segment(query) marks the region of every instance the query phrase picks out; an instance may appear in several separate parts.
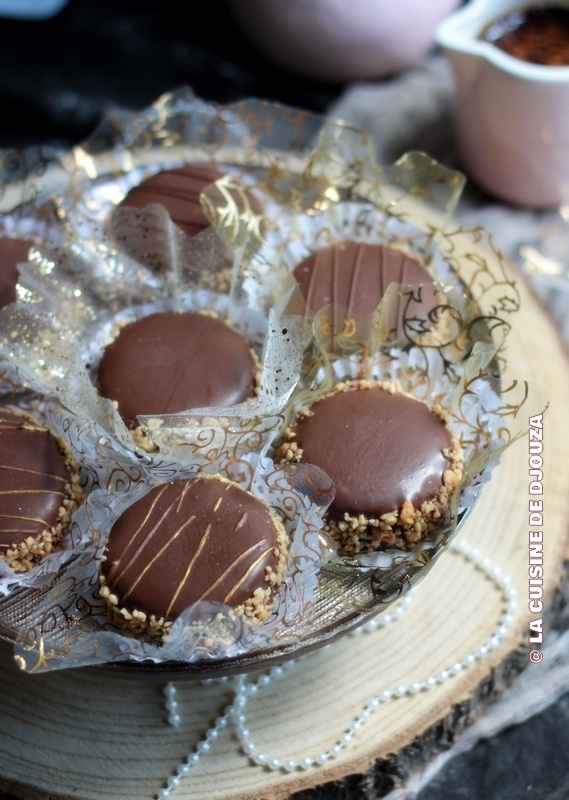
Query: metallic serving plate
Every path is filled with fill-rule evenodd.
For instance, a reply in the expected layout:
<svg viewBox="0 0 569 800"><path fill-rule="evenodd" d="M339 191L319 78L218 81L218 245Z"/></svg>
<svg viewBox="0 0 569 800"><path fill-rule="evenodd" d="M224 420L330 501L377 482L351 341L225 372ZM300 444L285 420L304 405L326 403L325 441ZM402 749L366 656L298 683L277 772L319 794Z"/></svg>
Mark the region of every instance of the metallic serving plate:
<svg viewBox="0 0 569 800"><path fill-rule="evenodd" d="M218 678L264 669L298 657L330 643L371 620L404 595L426 576L464 524L475 505L478 493L473 503L459 514L457 524L452 521L447 522L448 536L441 530L442 542L427 553L421 551L404 563L389 569L359 566L347 560L322 565L319 573L311 624L308 632L293 629L289 632L299 639L293 644L245 653L235 658L213 658L191 663L167 661L156 663L147 661L127 660L80 667L81 671L90 671L100 676L169 680ZM50 589L48 585L42 590L17 589L0 603L0 643L13 650L18 631L26 630L26 622L31 612Z"/></svg>

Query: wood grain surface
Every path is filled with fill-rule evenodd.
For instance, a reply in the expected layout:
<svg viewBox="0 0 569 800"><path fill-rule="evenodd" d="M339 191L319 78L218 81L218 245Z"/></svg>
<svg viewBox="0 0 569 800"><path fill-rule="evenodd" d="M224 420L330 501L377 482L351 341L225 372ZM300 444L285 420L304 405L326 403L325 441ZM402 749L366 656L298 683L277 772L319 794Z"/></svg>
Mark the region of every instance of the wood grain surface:
<svg viewBox="0 0 569 800"><path fill-rule="evenodd" d="M528 625L533 616L528 609L528 440L523 437L508 449L457 539L477 547L510 578L519 595L516 616L500 646L483 660L427 691L390 700L374 712L347 748L324 766L290 772L272 771L253 765L240 748L231 723L170 797L182 800L278 800L291 797L361 798L365 784L380 798L403 776L446 746L523 668L540 669L539 664L528 664ZM102 671L66 671L30 676L17 671L8 652L2 652L0 663L0 788L23 798L79 798L86 800L141 800L153 798L234 696L234 678L219 682L178 681L176 685L182 722L177 728L167 724L162 682L105 675ZM491 635L502 613L502 594L489 577L453 548L418 586L408 610L392 625L345 638L298 659L252 697L245 710L248 729L267 755L297 759L329 749L369 700L383 690L408 685L439 673L475 650ZM564 577L569 511L567 412L569 408L569 374L567 352L542 307L520 280L522 307L508 341L508 371L510 375L542 383L551 404L544 418L544 575L548 602Z"/></svg>

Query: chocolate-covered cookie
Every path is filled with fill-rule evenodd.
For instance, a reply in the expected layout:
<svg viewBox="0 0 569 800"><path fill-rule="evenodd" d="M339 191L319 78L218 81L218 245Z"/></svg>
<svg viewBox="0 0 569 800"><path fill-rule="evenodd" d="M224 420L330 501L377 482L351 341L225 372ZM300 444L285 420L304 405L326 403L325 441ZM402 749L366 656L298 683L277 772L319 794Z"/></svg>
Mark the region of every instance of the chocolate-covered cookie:
<svg viewBox="0 0 569 800"><path fill-rule="evenodd" d="M326 516L326 528L339 543L343 554L369 551L388 546L409 547L418 541L448 514L449 497L459 484L462 474L463 453L459 443L449 428L442 408L429 408L425 403L386 384L363 381L339 383L332 392L301 411L288 430L280 451L281 458L315 464L331 476L335 489L335 498Z"/></svg>
<svg viewBox="0 0 569 800"><path fill-rule="evenodd" d="M224 172L216 167L208 165L187 165L180 167L161 171L151 176L132 188L119 204L120 208L131 208L142 209L152 204L159 204L165 208L174 224L188 235L193 236L208 227L210 223L203 210L199 197L205 188L223 176Z"/></svg>
<svg viewBox="0 0 569 800"><path fill-rule="evenodd" d="M120 249L154 271L169 269L175 264L195 267L196 249L178 236L176 232L191 238L211 227L211 223L204 209L204 191L227 173L222 167L215 165L190 165L159 171L131 188L114 210L111 216L112 237ZM213 287L223 291L227 281L225 273L231 266L231 256L222 241L214 237L205 245L208 264L214 266L216 274ZM242 192L235 192L233 200L237 205L239 213L260 214L262 206L256 195L248 189L243 188ZM210 212L214 213L215 201L210 197ZM174 233L169 229L167 219L176 227ZM200 265L203 269L204 253L200 253ZM219 201L223 204L228 200L221 195Z"/></svg>
<svg viewBox="0 0 569 800"><path fill-rule="evenodd" d="M78 467L63 442L42 424L31 417L3 409L0 413L0 556L16 571L27 570L42 557L62 547L64 533L72 513L83 498L79 482Z"/></svg>
<svg viewBox="0 0 569 800"><path fill-rule="evenodd" d="M115 401L120 414L130 427L137 427L137 415L155 415L181 412L186 410L210 406L231 407L255 395L258 366L254 353L246 340L226 323L211 315L191 312L157 312L125 325L114 340L105 349L98 368L98 388L102 395Z"/></svg>
<svg viewBox="0 0 569 800"><path fill-rule="evenodd" d="M107 603L111 615L125 632L145 639L160 641L166 636L172 621L185 609L201 601L220 603L254 621L264 620L273 606L285 573L288 548L285 529L274 511L261 500L237 485L218 476L201 476L157 486L125 510L111 529L101 571L101 595Z"/></svg>
<svg viewBox="0 0 569 800"><path fill-rule="evenodd" d="M17 265L27 261L30 248L34 246L34 242L28 239L18 237L5 236L0 238L0 309L16 301L16 286L18 282L19 276Z"/></svg>
<svg viewBox="0 0 569 800"><path fill-rule="evenodd" d="M391 284L412 285L432 284L433 279L423 264L403 251L380 244L349 241L318 249L311 253L293 269L293 273L308 307L313 314L329 305L340 306L346 310L347 317L341 321L335 319L335 333L339 335L351 329L350 322L352 318L371 314L377 307ZM402 332L404 323L405 299L401 297L387 315L386 322L388 328ZM434 291L425 291L420 304L414 303L413 314L419 313L424 320L439 302Z"/></svg>

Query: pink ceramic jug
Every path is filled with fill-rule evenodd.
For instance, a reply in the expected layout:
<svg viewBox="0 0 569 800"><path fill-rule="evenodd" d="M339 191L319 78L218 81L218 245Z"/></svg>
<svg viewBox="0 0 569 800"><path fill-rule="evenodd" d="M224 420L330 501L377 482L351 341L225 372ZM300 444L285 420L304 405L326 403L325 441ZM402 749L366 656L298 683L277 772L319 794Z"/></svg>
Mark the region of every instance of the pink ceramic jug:
<svg viewBox="0 0 569 800"><path fill-rule="evenodd" d="M228 0L236 22L252 43L270 60L294 73L321 80L335 82L375 79L391 74L418 61L435 47L434 30L437 23L458 6L461 0Z"/></svg>
<svg viewBox="0 0 569 800"><path fill-rule="evenodd" d="M506 202L536 208L554 207L569 201L569 66L550 66L529 62L513 56L480 37L490 23L503 18L516 10L523 11L532 5L525 0L472 0L440 23L435 30L435 38L450 60L456 82L456 93L454 114L457 150L461 169L484 189ZM553 7L569 10L569 0L555 0L549 4L540 3L542 8Z"/></svg>

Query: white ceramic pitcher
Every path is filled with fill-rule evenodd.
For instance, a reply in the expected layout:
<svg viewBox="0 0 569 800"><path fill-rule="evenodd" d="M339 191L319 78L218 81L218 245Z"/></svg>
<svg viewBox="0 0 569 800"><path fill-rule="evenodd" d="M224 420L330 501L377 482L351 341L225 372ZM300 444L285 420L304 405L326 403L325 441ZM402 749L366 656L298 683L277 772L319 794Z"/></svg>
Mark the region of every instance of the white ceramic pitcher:
<svg viewBox="0 0 569 800"><path fill-rule="evenodd" d="M522 11L539 5L538 0L473 0L445 19L435 29L435 39L447 55L452 66L456 87L455 107L454 111L456 144L461 169L485 190L509 203L536 208L554 207L569 201L569 66L554 67L535 64L511 56L480 37L488 25L518 10ZM569 0L541 1L541 7L569 8Z"/></svg>

